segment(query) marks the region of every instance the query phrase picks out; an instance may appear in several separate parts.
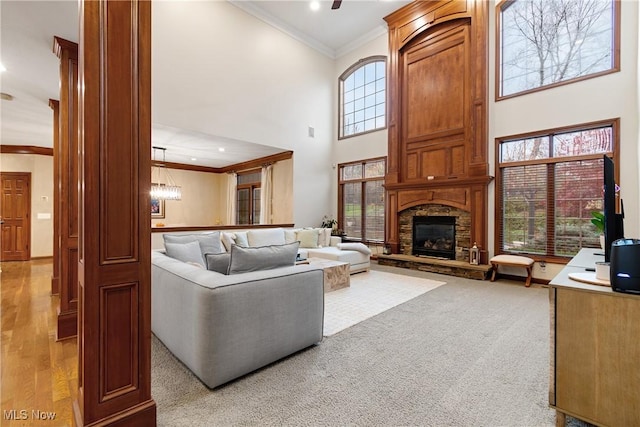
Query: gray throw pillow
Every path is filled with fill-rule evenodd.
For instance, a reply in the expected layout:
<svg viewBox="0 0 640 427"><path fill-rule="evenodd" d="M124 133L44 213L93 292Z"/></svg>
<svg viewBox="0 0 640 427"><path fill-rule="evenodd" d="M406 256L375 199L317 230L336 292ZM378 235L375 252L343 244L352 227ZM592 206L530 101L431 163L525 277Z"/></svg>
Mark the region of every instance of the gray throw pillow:
<svg viewBox="0 0 640 427"><path fill-rule="evenodd" d="M196 263L203 267L205 267L199 243L196 241L185 243L165 243L166 255L186 263Z"/></svg>
<svg viewBox="0 0 640 427"><path fill-rule="evenodd" d="M259 247L250 247L246 248L234 244L231 249L228 274L235 274L253 271L267 270L277 268L290 266L294 266L299 246L299 242L295 242L290 244Z"/></svg>
<svg viewBox="0 0 640 427"><path fill-rule="evenodd" d="M205 256L208 270L213 271L227 275L228 271L230 262L230 253L222 253L218 254L206 253Z"/></svg>
<svg viewBox="0 0 640 427"><path fill-rule="evenodd" d="M196 241L199 243L203 260L206 253L223 253L220 237L220 232L216 231L211 233L193 234L177 235L179 234L163 234L165 244L168 243L186 243Z"/></svg>

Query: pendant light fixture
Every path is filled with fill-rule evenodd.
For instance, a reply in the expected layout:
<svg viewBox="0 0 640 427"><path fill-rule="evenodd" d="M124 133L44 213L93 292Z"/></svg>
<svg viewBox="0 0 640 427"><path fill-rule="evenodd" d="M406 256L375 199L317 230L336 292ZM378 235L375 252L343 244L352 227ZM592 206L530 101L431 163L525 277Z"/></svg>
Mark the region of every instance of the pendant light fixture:
<svg viewBox="0 0 640 427"><path fill-rule="evenodd" d="M152 164L152 184L150 194L152 199L169 200L181 200L181 187L177 185L170 175L168 169L165 164L165 156L166 148L153 146L153 156L154 164ZM159 163L156 157L156 150L162 150L162 163ZM154 167L157 171L158 174L154 175ZM153 179L155 175L158 179Z"/></svg>

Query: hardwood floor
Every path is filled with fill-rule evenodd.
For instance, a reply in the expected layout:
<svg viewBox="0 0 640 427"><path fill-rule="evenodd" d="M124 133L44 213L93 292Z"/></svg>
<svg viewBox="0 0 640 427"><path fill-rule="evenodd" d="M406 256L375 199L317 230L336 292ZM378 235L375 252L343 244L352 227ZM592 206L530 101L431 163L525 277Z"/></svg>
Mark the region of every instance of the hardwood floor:
<svg viewBox="0 0 640 427"><path fill-rule="evenodd" d="M72 403L77 395L78 378L77 374L78 362L76 337L56 342L56 314L59 298L50 294L51 287L52 259L1 263L1 358L0 363L1 403L0 426L72 426Z"/></svg>

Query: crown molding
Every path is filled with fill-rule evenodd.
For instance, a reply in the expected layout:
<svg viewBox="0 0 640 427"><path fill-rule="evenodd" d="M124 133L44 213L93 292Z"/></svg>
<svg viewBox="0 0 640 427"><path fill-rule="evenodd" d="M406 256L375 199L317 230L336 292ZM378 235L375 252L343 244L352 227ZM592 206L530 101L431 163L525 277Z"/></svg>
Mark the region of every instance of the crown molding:
<svg viewBox="0 0 640 427"><path fill-rule="evenodd" d="M293 156L293 151L289 150L271 155L223 167L211 167L180 163L152 160L152 167L165 167L171 169L176 169L219 174L230 172L242 171L254 168L258 168L265 164L291 159Z"/></svg>
<svg viewBox="0 0 640 427"><path fill-rule="evenodd" d="M338 49L335 54L335 57L338 58L359 48L368 43L372 41L378 37L388 33L388 28L384 25L379 25L367 33L363 35L344 46Z"/></svg>
<svg viewBox="0 0 640 427"><path fill-rule="evenodd" d="M240 0L228 0L229 3L268 24L295 39L327 56L332 59L336 59L336 52L335 50L312 38L281 20L270 14L263 9L252 3Z"/></svg>

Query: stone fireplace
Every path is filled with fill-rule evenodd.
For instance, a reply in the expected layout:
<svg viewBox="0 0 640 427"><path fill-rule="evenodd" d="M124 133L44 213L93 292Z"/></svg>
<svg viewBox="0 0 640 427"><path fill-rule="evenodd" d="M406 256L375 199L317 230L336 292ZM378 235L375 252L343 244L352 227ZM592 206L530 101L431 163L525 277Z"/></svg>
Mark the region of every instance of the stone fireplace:
<svg viewBox="0 0 640 427"><path fill-rule="evenodd" d="M470 213L461 209L440 204L425 204L403 210L399 215L399 229L400 253L407 255L429 256L469 262L468 249L470 245L471 235L470 231L471 219ZM448 239L452 240L449 245ZM418 230L416 234L416 224Z"/></svg>

